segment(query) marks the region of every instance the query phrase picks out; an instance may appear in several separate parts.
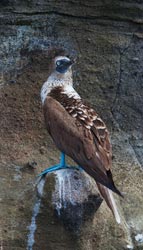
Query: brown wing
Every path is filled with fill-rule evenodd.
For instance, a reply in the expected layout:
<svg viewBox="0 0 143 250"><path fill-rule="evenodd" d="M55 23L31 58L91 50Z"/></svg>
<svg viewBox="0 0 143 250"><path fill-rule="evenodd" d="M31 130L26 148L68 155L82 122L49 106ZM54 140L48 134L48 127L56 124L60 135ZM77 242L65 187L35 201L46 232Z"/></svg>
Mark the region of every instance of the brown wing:
<svg viewBox="0 0 143 250"><path fill-rule="evenodd" d="M84 125L84 126L92 135L94 139L94 142L96 146L96 157L100 158L100 160L106 169L107 170L109 170L111 166L112 160L112 150L108 132L107 128L105 124L95 111L91 108L90 108L88 104L81 104L82 108L80 107L79 106L77 110L76 109L77 115L79 111L79 108L83 111L82 112L79 116L78 114L77 117L77 120Z"/></svg>
<svg viewBox="0 0 143 250"><path fill-rule="evenodd" d="M94 141L96 145L97 151L98 154L100 158L106 169L107 170L109 170L111 168L112 162L112 150L110 141L109 136L109 134L105 124L101 119L102 118L97 117L96 121L95 119L91 128L92 133L94 137Z"/></svg>
<svg viewBox="0 0 143 250"><path fill-rule="evenodd" d="M76 163L83 167L86 172L90 175L98 182L107 187L113 191L119 194L121 194L116 188L113 182L112 177L111 171L109 169L109 164L105 153L108 148L108 146L104 150L105 144L106 146L105 142L98 142L101 140L99 132L96 127L97 126L93 126L93 132L87 129L87 125L83 126L77 117L77 115L72 115L65 110L70 107L65 108L57 101L52 97L48 96L45 101L44 106L44 114L47 128L55 143L59 150L63 152L67 155L71 157ZM103 160L100 159L102 155Z"/></svg>

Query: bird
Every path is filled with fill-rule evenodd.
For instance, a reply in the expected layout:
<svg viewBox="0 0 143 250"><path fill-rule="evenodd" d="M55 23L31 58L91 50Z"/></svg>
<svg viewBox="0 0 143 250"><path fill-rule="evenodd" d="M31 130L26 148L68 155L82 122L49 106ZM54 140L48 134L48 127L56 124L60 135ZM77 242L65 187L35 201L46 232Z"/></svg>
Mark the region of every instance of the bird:
<svg viewBox="0 0 143 250"><path fill-rule="evenodd" d="M110 141L109 133L104 122L97 113L76 91L73 86L72 66L75 62L70 57L58 55L54 58L51 64L51 71L47 80L43 85L41 89L41 98L46 127L56 146L61 152L61 158L60 163L44 170L40 175L44 175L50 172L61 169L66 167L65 159L65 155L71 157L77 164L82 169L95 180L100 193L102 197L106 202L108 206L111 210L117 222L120 223L121 219L112 192L122 196L121 192L116 187L114 183L111 170L112 160L112 147Z"/></svg>

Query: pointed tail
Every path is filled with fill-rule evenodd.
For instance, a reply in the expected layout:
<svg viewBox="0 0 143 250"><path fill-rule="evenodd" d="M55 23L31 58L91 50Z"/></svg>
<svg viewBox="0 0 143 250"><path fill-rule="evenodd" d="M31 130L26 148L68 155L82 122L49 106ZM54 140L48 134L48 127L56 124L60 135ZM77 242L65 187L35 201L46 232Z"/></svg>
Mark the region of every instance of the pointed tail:
<svg viewBox="0 0 143 250"><path fill-rule="evenodd" d="M116 204L112 193L113 192L101 184L96 182L99 190L102 196L106 202L108 206L111 210L118 224L122 223L121 222L121 220Z"/></svg>

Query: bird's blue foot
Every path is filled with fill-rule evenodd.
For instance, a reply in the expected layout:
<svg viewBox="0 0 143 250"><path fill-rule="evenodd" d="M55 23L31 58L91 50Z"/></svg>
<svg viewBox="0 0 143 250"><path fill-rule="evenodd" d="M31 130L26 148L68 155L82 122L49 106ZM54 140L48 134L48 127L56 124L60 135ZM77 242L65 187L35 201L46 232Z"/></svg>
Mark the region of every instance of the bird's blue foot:
<svg viewBox="0 0 143 250"><path fill-rule="evenodd" d="M48 168L43 171L38 175L39 177L47 174L48 173L54 172L54 171L62 169L72 168L76 169L80 171L83 171L82 167L78 166L74 167L75 166L70 166L66 165L65 160L65 154L63 153L61 153L60 163L56 165L52 166Z"/></svg>
<svg viewBox="0 0 143 250"><path fill-rule="evenodd" d="M62 169L63 167L60 166L60 164L56 165L55 165L48 168L43 171L38 175L39 177L44 175L48 173L50 173L54 171Z"/></svg>

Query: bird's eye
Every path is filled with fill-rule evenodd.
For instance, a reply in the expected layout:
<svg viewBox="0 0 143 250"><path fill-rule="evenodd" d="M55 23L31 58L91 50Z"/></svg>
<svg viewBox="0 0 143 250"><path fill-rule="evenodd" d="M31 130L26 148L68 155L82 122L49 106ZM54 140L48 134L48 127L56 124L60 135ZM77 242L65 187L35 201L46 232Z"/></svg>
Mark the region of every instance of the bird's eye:
<svg viewBox="0 0 143 250"><path fill-rule="evenodd" d="M60 61L57 61L56 64L58 67L60 65Z"/></svg>

